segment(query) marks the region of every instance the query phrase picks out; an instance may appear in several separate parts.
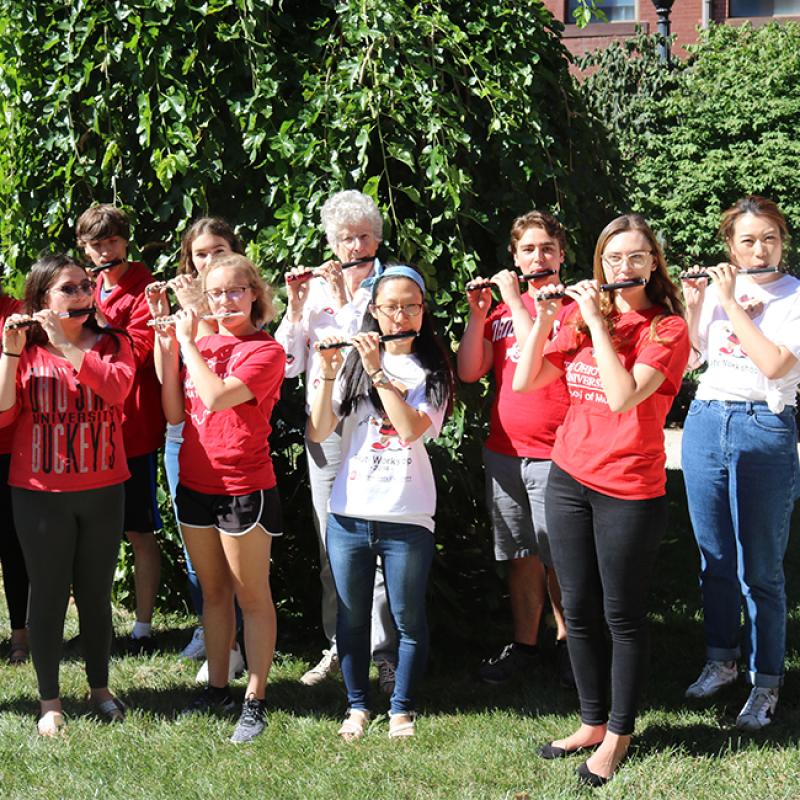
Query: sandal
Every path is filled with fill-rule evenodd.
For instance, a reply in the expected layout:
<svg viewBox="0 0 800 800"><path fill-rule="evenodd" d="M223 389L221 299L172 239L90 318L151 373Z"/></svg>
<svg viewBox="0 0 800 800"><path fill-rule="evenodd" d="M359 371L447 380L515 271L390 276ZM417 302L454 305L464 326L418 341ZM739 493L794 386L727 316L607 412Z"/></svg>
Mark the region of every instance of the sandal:
<svg viewBox="0 0 800 800"><path fill-rule="evenodd" d="M109 723L121 722L125 719L126 706L116 696L99 703L93 703L96 712L100 718Z"/></svg>
<svg viewBox="0 0 800 800"><path fill-rule="evenodd" d="M415 736L415 726L416 714L413 712L402 712L395 714L390 714L389 719L389 738L406 738Z"/></svg>
<svg viewBox="0 0 800 800"><path fill-rule="evenodd" d="M7 661L11 665L21 665L27 662L30 656L30 651L28 645L21 643L12 643L10 649Z"/></svg>
<svg viewBox="0 0 800 800"><path fill-rule="evenodd" d="M370 719L369 712L359 709L350 709L340 728L337 733L344 741L351 742L363 737L365 732L365 728Z"/></svg>
<svg viewBox="0 0 800 800"><path fill-rule="evenodd" d="M66 723L62 711L48 711L41 716L37 722L37 730L40 736L51 738L64 733Z"/></svg>

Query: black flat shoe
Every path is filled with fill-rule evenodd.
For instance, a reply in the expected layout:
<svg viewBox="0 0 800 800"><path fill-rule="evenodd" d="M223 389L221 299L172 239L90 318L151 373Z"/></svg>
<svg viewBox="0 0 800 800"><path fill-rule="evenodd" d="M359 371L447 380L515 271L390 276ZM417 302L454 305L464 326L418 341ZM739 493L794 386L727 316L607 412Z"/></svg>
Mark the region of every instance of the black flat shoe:
<svg viewBox="0 0 800 800"><path fill-rule="evenodd" d="M572 749L567 749L555 746L549 743L540 746L538 753L539 757L548 760L554 760L564 758L570 756L579 752L586 748L580 747Z"/></svg>
<svg viewBox="0 0 800 800"><path fill-rule="evenodd" d="M606 784L611 778L605 778L590 771L587 765L587 762L583 762L576 770L579 782L593 788L599 788Z"/></svg>

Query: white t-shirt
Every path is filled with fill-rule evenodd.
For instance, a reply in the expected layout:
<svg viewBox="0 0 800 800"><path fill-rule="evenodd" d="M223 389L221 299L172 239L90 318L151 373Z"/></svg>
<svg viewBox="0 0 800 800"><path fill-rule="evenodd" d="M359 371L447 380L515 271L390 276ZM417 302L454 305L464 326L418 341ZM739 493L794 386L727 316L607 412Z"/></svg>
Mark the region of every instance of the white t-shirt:
<svg viewBox="0 0 800 800"><path fill-rule="evenodd" d="M360 287L342 308L336 310L331 288L327 280L321 277L310 278L309 290L300 321L292 323L285 314L273 337L283 346L287 354L285 376L291 378L306 372L306 413L310 414L314 394L320 383L320 354L313 348L316 342L331 336L350 337L359 331L364 314L371 297L371 291Z"/></svg>
<svg viewBox="0 0 800 800"><path fill-rule="evenodd" d="M329 512L362 519L419 525L433 532L436 503L436 486L429 458L423 440L437 437L442 425L445 408L430 405L425 398L425 374L416 356L382 353L382 367L389 378L407 388L406 404L430 417L430 425L424 435L410 444L402 441L386 415L380 414L370 401L360 404L357 411L344 418L342 428L342 463L335 479L329 503ZM334 388L333 403L334 411L339 416L343 388L340 375Z"/></svg>
<svg viewBox="0 0 800 800"><path fill-rule="evenodd" d="M700 378L696 397L701 400L766 402L773 413L780 413L786 405L795 406L797 385L800 381L800 361L782 378L770 380L760 371L743 349L726 314L719 303L713 283L708 289L699 320L699 340L701 355L708 363L708 368ZM745 308L761 332L773 343L784 346L800 359L800 281L790 275L785 275L763 286L749 280L737 280L735 291L737 302Z"/></svg>

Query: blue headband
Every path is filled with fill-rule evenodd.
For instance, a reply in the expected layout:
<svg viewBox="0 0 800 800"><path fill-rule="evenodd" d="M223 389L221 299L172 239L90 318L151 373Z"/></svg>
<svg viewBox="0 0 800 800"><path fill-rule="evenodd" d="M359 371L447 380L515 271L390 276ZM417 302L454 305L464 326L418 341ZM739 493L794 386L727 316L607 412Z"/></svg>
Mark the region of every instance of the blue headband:
<svg viewBox="0 0 800 800"><path fill-rule="evenodd" d="M416 270L411 267L404 265L393 265L386 268L376 279L372 285L372 302L376 300L377 288L384 278L401 277L412 280L420 289L424 297L426 291L424 279Z"/></svg>

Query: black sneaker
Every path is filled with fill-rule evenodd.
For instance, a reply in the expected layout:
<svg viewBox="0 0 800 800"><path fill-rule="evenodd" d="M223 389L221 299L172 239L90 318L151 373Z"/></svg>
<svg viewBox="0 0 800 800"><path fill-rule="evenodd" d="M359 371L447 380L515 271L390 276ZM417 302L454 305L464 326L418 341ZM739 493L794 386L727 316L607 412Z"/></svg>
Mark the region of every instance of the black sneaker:
<svg viewBox="0 0 800 800"><path fill-rule="evenodd" d="M520 674L526 674L532 667L538 663L538 652L529 655L521 651L514 642L505 646L499 655L483 663L479 669L479 677L483 682L491 684L501 684Z"/></svg>
<svg viewBox="0 0 800 800"><path fill-rule="evenodd" d="M556 643L557 669L559 684L562 688L569 689L576 689L576 685L571 664L571 661L566 640L558 640Z"/></svg>
<svg viewBox="0 0 800 800"><path fill-rule="evenodd" d="M254 697L245 698L238 723L230 739L231 743L246 743L251 741L261 734L266 726L266 708L265 701L259 700Z"/></svg>
<svg viewBox="0 0 800 800"><path fill-rule="evenodd" d="M227 687L221 688L205 686L183 710L179 716L186 716L199 713L229 713L236 708L236 704Z"/></svg>

